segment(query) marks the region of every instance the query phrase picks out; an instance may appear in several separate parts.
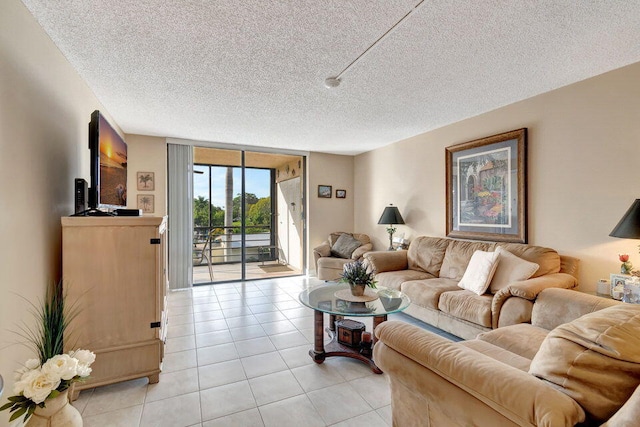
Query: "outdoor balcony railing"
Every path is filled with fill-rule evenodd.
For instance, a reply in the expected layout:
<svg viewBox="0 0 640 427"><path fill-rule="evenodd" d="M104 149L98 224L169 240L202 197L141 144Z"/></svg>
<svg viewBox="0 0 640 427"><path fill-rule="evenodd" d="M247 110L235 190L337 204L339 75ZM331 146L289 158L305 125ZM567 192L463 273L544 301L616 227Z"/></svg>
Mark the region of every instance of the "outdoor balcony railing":
<svg viewBox="0 0 640 427"><path fill-rule="evenodd" d="M194 266L207 264L207 256L211 264L236 263L242 262L242 235L239 227L194 227L193 245L194 249ZM278 247L274 244L276 240L270 225L252 225L246 227L245 240L245 262L259 262L278 260Z"/></svg>

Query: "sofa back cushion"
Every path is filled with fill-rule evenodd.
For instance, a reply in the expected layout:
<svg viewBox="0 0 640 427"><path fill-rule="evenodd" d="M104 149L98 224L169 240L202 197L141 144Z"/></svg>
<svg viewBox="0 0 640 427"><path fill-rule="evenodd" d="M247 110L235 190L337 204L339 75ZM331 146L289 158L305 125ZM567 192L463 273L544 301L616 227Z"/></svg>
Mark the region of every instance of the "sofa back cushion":
<svg viewBox="0 0 640 427"><path fill-rule="evenodd" d="M562 324L570 322L586 314L612 306L622 304L621 302L611 299L603 298L573 290L556 288L549 288L543 290L537 297L533 306L531 318L531 324L540 328L551 330Z"/></svg>
<svg viewBox="0 0 640 427"><path fill-rule="evenodd" d="M454 240L450 240L450 242L446 249L439 276L452 279L461 280L472 257L475 251L491 251L495 248L495 243L485 242L475 242Z"/></svg>
<svg viewBox="0 0 640 427"><path fill-rule="evenodd" d="M549 274L560 272L561 262L559 254L554 249L543 247L524 244L512 243L498 243L495 245L502 247L509 252L525 260L539 265L538 269L531 277L538 277Z"/></svg>
<svg viewBox="0 0 640 427"><path fill-rule="evenodd" d="M424 236L420 236L413 240L410 245L407 253L408 269L426 272L438 277L445 254L447 248L452 240L444 238L440 238Z"/></svg>
<svg viewBox="0 0 640 427"><path fill-rule="evenodd" d="M592 421L600 423L610 418L629 398L640 383L640 305L630 304L621 304L585 315L571 322L559 326L550 332L531 362L530 373L546 381L578 402Z"/></svg>

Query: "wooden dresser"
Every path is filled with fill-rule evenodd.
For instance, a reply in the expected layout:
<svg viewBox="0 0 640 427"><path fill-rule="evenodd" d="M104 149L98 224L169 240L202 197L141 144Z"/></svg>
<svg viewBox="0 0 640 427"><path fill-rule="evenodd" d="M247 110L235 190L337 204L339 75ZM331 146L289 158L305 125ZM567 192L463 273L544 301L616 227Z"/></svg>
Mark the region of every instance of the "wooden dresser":
<svg viewBox="0 0 640 427"><path fill-rule="evenodd" d="M67 295L67 305L77 304L80 312L71 323L69 330L65 337L65 351L80 348L91 350L96 354L96 362L92 365L93 371L88 381L74 384L72 399L76 399L80 390L137 378L148 377L150 383L158 382L163 357L167 315L166 308L167 279L166 218L152 217L63 217L62 224L63 287Z"/></svg>

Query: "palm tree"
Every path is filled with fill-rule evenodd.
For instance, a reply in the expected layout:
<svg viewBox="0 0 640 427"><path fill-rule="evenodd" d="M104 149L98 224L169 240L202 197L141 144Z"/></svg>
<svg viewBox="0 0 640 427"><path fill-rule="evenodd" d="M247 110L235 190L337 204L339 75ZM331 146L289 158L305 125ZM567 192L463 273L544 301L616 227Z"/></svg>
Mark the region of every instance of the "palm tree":
<svg viewBox="0 0 640 427"><path fill-rule="evenodd" d="M147 182L152 181L152 178L150 174L140 174L139 177L139 181L144 184L144 188L147 188Z"/></svg>

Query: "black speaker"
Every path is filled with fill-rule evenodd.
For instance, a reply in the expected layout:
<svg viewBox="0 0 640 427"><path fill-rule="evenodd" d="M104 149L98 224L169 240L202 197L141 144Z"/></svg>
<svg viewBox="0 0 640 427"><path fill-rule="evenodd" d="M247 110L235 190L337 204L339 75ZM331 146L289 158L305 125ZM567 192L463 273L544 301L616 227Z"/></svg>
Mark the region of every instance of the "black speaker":
<svg viewBox="0 0 640 427"><path fill-rule="evenodd" d="M88 208L88 185L86 180L81 178L76 178L75 181L75 214L86 211Z"/></svg>

